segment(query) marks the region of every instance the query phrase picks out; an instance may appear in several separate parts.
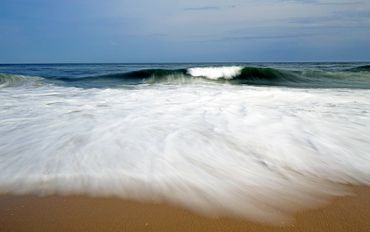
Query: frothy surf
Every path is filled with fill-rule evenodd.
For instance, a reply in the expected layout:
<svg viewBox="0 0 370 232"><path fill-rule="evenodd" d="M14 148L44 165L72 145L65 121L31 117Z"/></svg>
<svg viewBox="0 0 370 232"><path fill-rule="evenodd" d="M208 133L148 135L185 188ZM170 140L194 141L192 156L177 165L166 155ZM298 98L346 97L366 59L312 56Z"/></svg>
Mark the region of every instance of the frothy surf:
<svg viewBox="0 0 370 232"><path fill-rule="evenodd" d="M232 79L239 75L240 75L241 71L242 71L243 67L237 66L233 66L229 67L208 67L188 68L187 73L194 77L203 77L214 80L221 79Z"/></svg>
<svg viewBox="0 0 370 232"><path fill-rule="evenodd" d="M36 86L5 84L0 90L0 189L1 193L74 194L87 194L95 196L117 196L127 198L172 202L199 212L214 215L231 214L265 222L278 223L290 221L289 215L297 210L318 206L331 197L350 194L343 185L370 185L370 89L348 89L257 87L246 85L232 85L191 82L185 85L138 85L134 88L80 88L58 84L62 80L55 78L55 84ZM247 75L275 79L295 77L297 73L265 68L233 67L219 69L201 68L152 71L144 70L135 71L138 78L142 77L187 75L196 78L200 76L214 80L240 78ZM123 79L122 74L113 74L110 78ZM125 72L126 77L134 78L133 72Z"/></svg>

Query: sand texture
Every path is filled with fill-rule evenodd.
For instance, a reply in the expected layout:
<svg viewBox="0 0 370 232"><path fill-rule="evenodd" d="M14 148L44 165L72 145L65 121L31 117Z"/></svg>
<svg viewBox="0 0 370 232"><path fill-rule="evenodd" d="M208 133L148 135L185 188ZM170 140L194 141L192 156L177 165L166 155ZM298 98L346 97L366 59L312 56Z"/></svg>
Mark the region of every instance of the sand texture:
<svg viewBox="0 0 370 232"><path fill-rule="evenodd" d="M36 231L131 231L139 232L144 231L243 231L255 232L301 231L308 232L312 231L339 232L365 232L370 231L370 188L356 188L354 196L335 199L328 205L322 208L299 213L294 216L294 224L280 227L278 226L264 225L243 219L233 218L212 218L190 212L184 209L166 204L142 203L113 198L94 198L83 196L50 196L46 197L2 195L0 199L0 232L10 231L14 232L21 231L27 232Z"/></svg>

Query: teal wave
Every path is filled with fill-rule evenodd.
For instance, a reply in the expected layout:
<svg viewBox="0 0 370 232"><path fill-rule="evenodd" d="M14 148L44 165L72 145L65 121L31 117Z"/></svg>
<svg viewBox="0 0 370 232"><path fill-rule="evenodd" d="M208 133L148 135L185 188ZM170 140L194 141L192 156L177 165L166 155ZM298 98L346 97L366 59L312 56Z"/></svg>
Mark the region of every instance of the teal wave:
<svg viewBox="0 0 370 232"><path fill-rule="evenodd" d="M310 70L286 70L267 67L255 67L251 66L241 67L239 71L233 76L222 76L222 71L219 77L215 78L211 78L206 75L200 75L194 76L190 74L189 69L146 69L127 72L102 75L79 77L63 77L45 78L46 80L55 84L87 88L103 88L118 87L122 85L155 84L183 84L201 82L241 85L268 86L281 86L303 88L347 88L370 89L370 65L366 65L348 70L336 71ZM0 74L0 87L8 87L17 85L31 77L11 74ZM208 67L217 71L217 67Z"/></svg>

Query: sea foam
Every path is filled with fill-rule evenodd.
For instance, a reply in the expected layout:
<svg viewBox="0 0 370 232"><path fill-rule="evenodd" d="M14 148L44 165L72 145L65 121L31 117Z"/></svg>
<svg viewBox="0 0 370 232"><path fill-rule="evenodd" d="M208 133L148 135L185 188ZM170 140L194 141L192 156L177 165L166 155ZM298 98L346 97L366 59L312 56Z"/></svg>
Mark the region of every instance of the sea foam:
<svg viewBox="0 0 370 232"><path fill-rule="evenodd" d="M320 205L331 197L344 195L349 193L343 184L370 184L370 90L299 89L241 86L202 83L185 85L144 85L129 89L86 89L49 85L36 87L24 86L0 89L0 191L4 193L71 194L87 194L95 196L117 196L125 198L172 202L202 213L214 215L231 214L265 222L278 223L290 221L289 215L297 210ZM238 68L232 68L229 74L237 72Z"/></svg>
<svg viewBox="0 0 370 232"><path fill-rule="evenodd" d="M189 68L188 71L189 74L194 77L205 77L214 80L221 79L219 78L228 79L232 79L236 76L240 74L243 68L242 66L226 66L222 67L199 67Z"/></svg>

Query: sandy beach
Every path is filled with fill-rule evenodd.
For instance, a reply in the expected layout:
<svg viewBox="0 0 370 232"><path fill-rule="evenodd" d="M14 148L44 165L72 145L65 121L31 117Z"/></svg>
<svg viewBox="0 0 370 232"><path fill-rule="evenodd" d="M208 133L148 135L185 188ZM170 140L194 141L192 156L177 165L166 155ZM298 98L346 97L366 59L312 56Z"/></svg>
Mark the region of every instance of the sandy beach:
<svg viewBox="0 0 370 232"><path fill-rule="evenodd" d="M150 231L254 231L258 232L299 231L322 231L329 232L370 231L370 188L358 187L354 189L355 195L353 196L335 199L326 206L318 209L297 213L294 217L294 224L280 227L278 226L264 225L243 219L231 218L209 218L172 205L153 203L143 203L113 198L94 198L83 196L55 196L41 197L28 195L24 196L2 195L0 199L0 231L28 231Z"/></svg>

